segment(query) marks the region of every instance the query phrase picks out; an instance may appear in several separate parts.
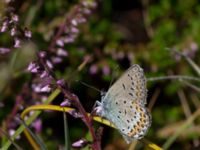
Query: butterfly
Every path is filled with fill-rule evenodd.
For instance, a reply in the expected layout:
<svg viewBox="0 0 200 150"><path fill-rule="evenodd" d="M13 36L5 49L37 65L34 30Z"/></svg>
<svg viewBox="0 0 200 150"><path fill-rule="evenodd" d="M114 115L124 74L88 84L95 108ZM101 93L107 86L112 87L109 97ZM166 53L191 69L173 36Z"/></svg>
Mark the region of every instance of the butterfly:
<svg viewBox="0 0 200 150"><path fill-rule="evenodd" d="M108 92L106 92L104 96L102 96L101 102L97 101L97 114L104 118L105 118L111 122L117 128L124 138L127 143L129 143L135 139L141 139L146 134L148 130L151 125L151 115L145 106L147 97L146 80L143 70L139 65L135 64L134 64L109 88Z"/></svg>

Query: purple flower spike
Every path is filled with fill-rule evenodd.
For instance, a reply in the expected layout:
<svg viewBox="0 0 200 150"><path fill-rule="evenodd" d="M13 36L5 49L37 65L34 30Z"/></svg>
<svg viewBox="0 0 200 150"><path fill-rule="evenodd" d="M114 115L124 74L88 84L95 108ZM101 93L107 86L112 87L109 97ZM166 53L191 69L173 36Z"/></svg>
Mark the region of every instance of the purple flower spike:
<svg viewBox="0 0 200 150"><path fill-rule="evenodd" d="M82 148L86 146L89 142L84 139L81 139L77 141L72 144L73 147L76 148Z"/></svg>
<svg viewBox="0 0 200 150"><path fill-rule="evenodd" d="M10 52L11 50L8 48L0 48L0 54L5 54Z"/></svg>

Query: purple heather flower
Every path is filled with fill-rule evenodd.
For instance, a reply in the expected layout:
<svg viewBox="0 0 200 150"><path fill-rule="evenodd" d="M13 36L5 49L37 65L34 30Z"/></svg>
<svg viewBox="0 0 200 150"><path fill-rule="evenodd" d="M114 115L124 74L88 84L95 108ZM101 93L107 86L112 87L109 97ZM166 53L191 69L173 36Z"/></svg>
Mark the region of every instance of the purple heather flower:
<svg viewBox="0 0 200 150"><path fill-rule="evenodd" d="M56 43L58 46L63 47L64 46L64 42L62 38L61 38L57 40Z"/></svg>
<svg viewBox="0 0 200 150"><path fill-rule="evenodd" d="M45 51L40 51L39 54L40 59L41 58L45 58L47 54Z"/></svg>
<svg viewBox="0 0 200 150"><path fill-rule="evenodd" d="M8 48L0 48L0 54L5 54L10 52L12 50Z"/></svg>
<svg viewBox="0 0 200 150"><path fill-rule="evenodd" d="M75 36L71 35L64 37L63 41L67 44L68 43L73 43L75 38Z"/></svg>
<svg viewBox="0 0 200 150"><path fill-rule="evenodd" d="M9 132L8 132L10 137L14 135L15 134L15 130L14 129L10 129ZM16 139L20 139L20 138L19 134L16 138Z"/></svg>
<svg viewBox="0 0 200 150"><path fill-rule="evenodd" d="M92 64L94 65L90 66L89 72L91 73L89 74L96 74L98 70L97 65L96 64Z"/></svg>
<svg viewBox="0 0 200 150"><path fill-rule="evenodd" d="M71 20L72 25L77 26L78 24L78 23L76 19L72 19L72 22Z"/></svg>
<svg viewBox="0 0 200 150"><path fill-rule="evenodd" d="M59 105L63 107L66 106L71 106L71 101L68 99L66 99Z"/></svg>
<svg viewBox="0 0 200 150"><path fill-rule="evenodd" d="M32 36L32 32L26 28L25 28L24 32L24 36L28 38L31 38Z"/></svg>
<svg viewBox="0 0 200 150"><path fill-rule="evenodd" d="M193 51L197 51L198 49L198 45L194 42L193 41L190 45L191 50Z"/></svg>
<svg viewBox="0 0 200 150"><path fill-rule="evenodd" d="M51 69L53 68L53 65L51 61L47 60L46 62L47 66Z"/></svg>
<svg viewBox="0 0 200 150"><path fill-rule="evenodd" d="M57 51L57 55L60 56L68 56L68 52L65 50L61 48L58 48Z"/></svg>
<svg viewBox="0 0 200 150"><path fill-rule="evenodd" d="M65 85L65 80L64 79L60 79L59 81L58 79L56 83L61 86L64 87Z"/></svg>
<svg viewBox="0 0 200 150"><path fill-rule="evenodd" d="M39 133L42 131L42 123L41 119L37 119L33 124L33 126L38 134Z"/></svg>
<svg viewBox="0 0 200 150"><path fill-rule="evenodd" d="M75 27L71 27L71 32L74 33L79 33L79 29Z"/></svg>
<svg viewBox="0 0 200 150"><path fill-rule="evenodd" d="M106 65L107 66L103 66L102 70L104 75L109 75L110 73L110 68Z"/></svg>
<svg viewBox="0 0 200 150"><path fill-rule="evenodd" d="M86 22L86 18L82 17L84 16L79 16L77 20L79 24L80 23L85 23Z"/></svg>
<svg viewBox="0 0 200 150"><path fill-rule="evenodd" d="M76 148L80 148L85 147L88 143L89 142L84 139L81 139L77 141L72 144L73 147Z"/></svg>
<svg viewBox="0 0 200 150"><path fill-rule="evenodd" d="M15 36L17 32L17 31L16 27L13 27L10 32L11 37L12 36Z"/></svg>
<svg viewBox="0 0 200 150"><path fill-rule="evenodd" d="M40 78L43 78L48 77L49 73L48 75L47 70L46 72L45 70L41 73Z"/></svg>
<svg viewBox="0 0 200 150"><path fill-rule="evenodd" d="M81 118L82 117L82 113L81 115L78 111L74 110L71 110L67 112L75 118Z"/></svg>
<svg viewBox="0 0 200 150"><path fill-rule="evenodd" d="M14 40L14 46L12 47L17 48L21 47L21 43L20 39L16 38Z"/></svg>
<svg viewBox="0 0 200 150"><path fill-rule="evenodd" d="M6 25L2 25L0 28L0 32L6 32L8 28L8 26Z"/></svg>
<svg viewBox="0 0 200 150"><path fill-rule="evenodd" d="M88 15L91 14L91 10L86 8L84 8L83 11L83 13Z"/></svg>
<svg viewBox="0 0 200 150"><path fill-rule="evenodd" d="M14 14L13 13L11 20L14 22L18 22L19 20L19 19L18 15Z"/></svg>
<svg viewBox="0 0 200 150"><path fill-rule="evenodd" d="M51 59L52 63L57 64L62 62L64 60L62 58L58 57L51 57Z"/></svg>
<svg viewBox="0 0 200 150"><path fill-rule="evenodd" d="M38 73L38 72L40 68L41 67L37 66L39 65L34 62L31 62L28 66L27 70L31 72L32 73Z"/></svg>
<svg viewBox="0 0 200 150"><path fill-rule="evenodd" d="M33 84L32 87L33 88L35 92L42 93L43 92L47 92L47 93L51 91L50 85L42 86L40 85L42 84L36 85Z"/></svg>

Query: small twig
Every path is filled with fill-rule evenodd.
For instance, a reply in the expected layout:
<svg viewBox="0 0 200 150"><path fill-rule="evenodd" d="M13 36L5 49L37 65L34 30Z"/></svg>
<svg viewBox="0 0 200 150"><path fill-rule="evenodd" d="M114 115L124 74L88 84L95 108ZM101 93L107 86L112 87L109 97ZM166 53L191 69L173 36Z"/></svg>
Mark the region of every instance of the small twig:
<svg viewBox="0 0 200 150"><path fill-rule="evenodd" d="M200 82L200 78L191 76L176 75L168 75L170 76L165 76L155 77L151 77L147 78L147 81L151 81L166 80L189 80L196 81Z"/></svg>
<svg viewBox="0 0 200 150"><path fill-rule="evenodd" d="M193 103L196 108L196 109L200 108L200 103L199 99L196 94L192 93L190 96Z"/></svg>
<svg viewBox="0 0 200 150"><path fill-rule="evenodd" d="M165 49L173 52L179 55L184 58L185 58L185 59L192 67L198 74L200 77L200 67L190 58L186 55L173 48L167 48Z"/></svg>
<svg viewBox="0 0 200 150"><path fill-rule="evenodd" d="M7 137L7 138L10 142L11 143L15 146L17 150L24 150L22 148L11 139L9 135L0 128L0 133Z"/></svg>
<svg viewBox="0 0 200 150"><path fill-rule="evenodd" d="M186 97L183 91L181 89L179 92L178 90L178 95L182 105L183 109L184 112L186 117L189 118L190 117L192 113L189 107L189 105L187 101Z"/></svg>
<svg viewBox="0 0 200 150"><path fill-rule="evenodd" d="M16 117L15 119L19 121L20 123L24 125L26 129L32 137L40 147L38 150L41 150L39 149L43 150L47 150L47 149L43 141L40 137L33 133L26 123L25 124L24 120Z"/></svg>
<svg viewBox="0 0 200 150"><path fill-rule="evenodd" d="M37 110L37 111L42 110L51 110L63 112L63 111L68 112L72 111L73 110L75 109L73 108L67 107L63 107L55 105L46 105L40 104L42 105L34 105L27 108L21 113L21 117L24 118L25 118L26 115L29 114L30 111ZM94 120L100 123L104 124L108 126L116 129L116 128L110 121L100 117L96 116L92 117L93 116L91 114L87 113L88 116L91 116L93 120ZM160 150L162 150L162 148L161 148L155 144L151 142L144 138L139 141L142 143L143 143L151 149ZM102 130L100 129L98 132L97 137L100 138L102 137L98 137L101 135ZM29 136L29 134L28 132L26 136ZM97 148L94 150L97 150L98 147L94 147ZM99 139L97 140L101 141L101 139Z"/></svg>
<svg viewBox="0 0 200 150"><path fill-rule="evenodd" d="M148 105L149 110L151 111L160 93L160 89L158 88L157 88L154 93L150 100L149 104Z"/></svg>
<svg viewBox="0 0 200 150"><path fill-rule="evenodd" d="M142 0L143 10L142 12L143 18L145 29L149 38L151 39L153 37L154 33L153 28L151 26L150 20L148 12L148 7L149 9L148 4L149 6L149 0Z"/></svg>
<svg viewBox="0 0 200 150"><path fill-rule="evenodd" d="M179 92L178 90L178 95L182 105L184 113L185 113L186 118L189 118L192 114L191 109L190 111L189 105L187 101L186 97L183 91L181 89ZM199 141L197 139L193 139L193 142L194 146L198 146L199 145ZM193 126L194 127L195 126L194 122L190 124Z"/></svg>
<svg viewBox="0 0 200 150"><path fill-rule="evenodd" d="M194 90L198 92L200 92L200 88L196 86L195 85L190 83L186 81L182 81L182 82Z"/></svg>
<svg viewBox="0 0 200 150"><path fill-rule="evenodd" d="M170 137L168 139L163 146L163 147L165 150L169 149L169 148L180 134L184 132L184 130L186 130L193 122L200 114L200 109L196 110L182 125L178 128L176 133Z"/></svg>

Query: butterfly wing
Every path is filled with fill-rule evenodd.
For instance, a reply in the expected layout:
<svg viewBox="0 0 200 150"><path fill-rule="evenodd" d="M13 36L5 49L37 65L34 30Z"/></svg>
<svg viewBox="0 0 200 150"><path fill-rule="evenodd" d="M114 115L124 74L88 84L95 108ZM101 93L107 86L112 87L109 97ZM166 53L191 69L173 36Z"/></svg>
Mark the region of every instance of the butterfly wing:
<svg viewBox="0 0 200 150"><path fill-rule="evenodd" d="M149 127L151 123L151 118L145 107L147 94L146 83L146 81L142 68L139 67L139 65L133 65L120 77L108 91L106 94L102 99L101 106L102 104L102 111L101 116L106 118L112 122L119 130L127 142L129 142L133 140L134 139L138 139L144 136Z"/></svg>
<svg viewBox="0 0 200 150"><path fill-rule="evenodd" d="M146 85L146 78L145 78L143 70L139 65L135 64L136 65L132 65L110 88L105 96L105 100L106 98L106 96L111 97L126 97L126 98L138 103L142 105L145 105L146 103L147 92Z"/></svg>

